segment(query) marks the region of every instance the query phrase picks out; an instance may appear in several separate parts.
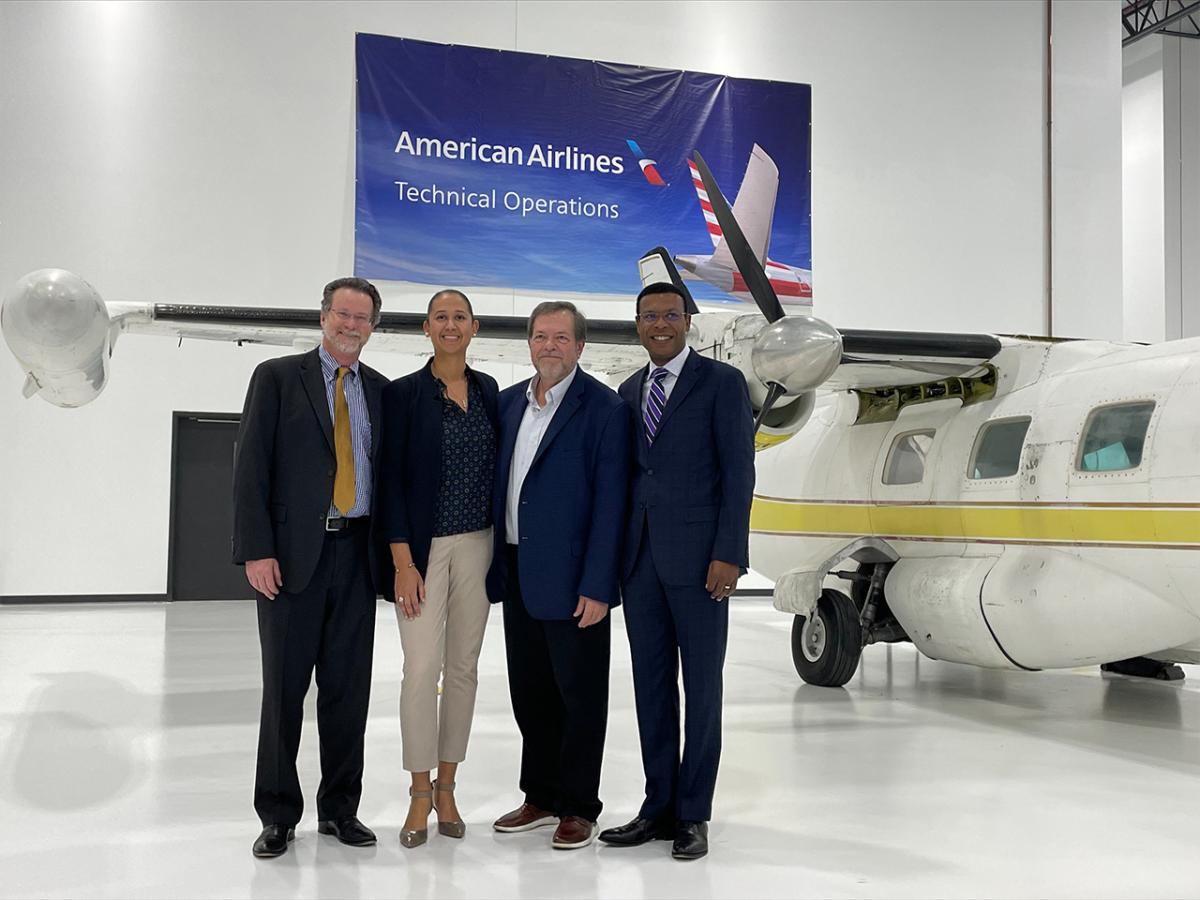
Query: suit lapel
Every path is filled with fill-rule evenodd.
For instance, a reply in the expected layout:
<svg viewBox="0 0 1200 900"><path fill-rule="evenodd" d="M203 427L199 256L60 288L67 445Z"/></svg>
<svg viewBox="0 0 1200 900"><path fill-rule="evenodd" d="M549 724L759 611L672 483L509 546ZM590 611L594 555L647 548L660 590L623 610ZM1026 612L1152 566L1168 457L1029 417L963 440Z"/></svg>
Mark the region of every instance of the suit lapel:
<svg viewBox="0 0 1200 900"><path fill-rule="evenodd" d="M504 473L504 479L506 484L511 465L516 441L524 411L527 404L525 393L529 382L525 381L519 386L513 401L507 410L503 411L500 426L500 435L502 439L498 448L498 466L497 471Z"/></svg>
<svg viewBox="0 0 1200 900"><path fill-rule="evenodd" d="M530 467L531 469L537 464L553 441L579 409L582 404L582 395L584 387L583 380L589 377L579 368L567 393L562 399L560 408L556 411L551 422L542 438Z"/></svg>
<svg viewBox="0 0 1200 900"><path fill-rule="evenodd" d="M334 451L333 426L328 406L328 402L319 354L319 350L314 350L304 356L301 362L301 379L315 414L322 428L323 433L331 451Z"/></svg>
<svg viewBox="0 0 1200 900"><path fill-rule="evenodd" d="M382 386L375 376L374 370L369 369L360 363L359 373L362 378L362 383L367 406L372 438L372 460L377 459L380 445L381 409L381 394Z"/></svg>
<svg viewBox="0 0 1200 900"><path fill-rule="evenodd" d="M661 433L671 415L677 410L700 379L702 364L699 355L693 350L689 354L682 370L669 398L658 426L658 433Z"/></svg>
<svg viewBox="0 0 1200 900"><path fill-rule="evenodd" d="M639 459L644 459L649 446L645 426L644 409L642 399L649 368L644 366L635 377L632 383L632 397L627 398L634 411L634 426L636 434L636 446Z"/></svg>

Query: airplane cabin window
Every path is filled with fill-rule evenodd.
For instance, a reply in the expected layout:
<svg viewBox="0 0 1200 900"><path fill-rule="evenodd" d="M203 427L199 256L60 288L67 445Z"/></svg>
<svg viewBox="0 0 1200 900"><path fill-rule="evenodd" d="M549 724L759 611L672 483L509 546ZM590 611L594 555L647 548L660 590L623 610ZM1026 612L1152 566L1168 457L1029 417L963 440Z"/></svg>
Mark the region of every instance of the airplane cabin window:
<svg viewBox="0 0 1200 900"><path fill-rule="evenodd" d="M976 441L968 471L970 479L986 479L1011 477L1018 471L1025 437L1031 422L1031 417L1022 417L985 423Z"/></svg>
<svg viewBox="0 0 1200 900"><path fill-rule="evenodd" d="M883 483L891 485L917 484L923 479L926 457L933 441L935 430L924 430L905 433L897 436L894 441L884 469Z"/></svg>
<svg viewBox="0 0 1200 900"><path fill-rule="evenodd" d="M1152 401L1105 406L1090 413L1080 448L1077 469L1084 472L1108 472L1132 469L1140 466L1148 427L1155 405Z"/></svg>

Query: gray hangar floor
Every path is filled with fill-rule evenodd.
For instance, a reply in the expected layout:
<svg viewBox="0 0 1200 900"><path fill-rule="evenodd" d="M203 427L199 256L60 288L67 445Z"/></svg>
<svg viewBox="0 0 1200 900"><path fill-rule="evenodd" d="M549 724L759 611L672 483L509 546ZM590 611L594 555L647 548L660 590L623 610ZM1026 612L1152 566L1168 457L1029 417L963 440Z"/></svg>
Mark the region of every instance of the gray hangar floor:
<svg viewBox="0 0 1200 900"><path fill-rule="evenodd" d="M407 803L398 729L399 643L391 607L380 602L362 817L381 837L378 847L357 851L316 833L313 808L318 752L311 705L299 762L308 806L291 851L277 860L254 860L249 847L260 828L250 807L259 700L259 660L253 603L0 606L0 897L1166 897L1200 895L1194 816L1200 804L1200 669L1182 683L1141 681L1088 669L1041 673L993 672L920 658L910 645L868 648L859 671L843 690L800 684L790 661L790 620L764 600L736 599L726 671L724 750L708 859L673 862L666 842L626 850L597 844L576 852L551 851L549 829L504 836L490 830L492 819L517 804L518 739L508 701L500 617L494 609L481 660L480 693L471 749L459 777L459 798L469 832L462 842L432 834L427 846L406 851L397 842ZM615 614L610 721L602 793L602 827L622 823L637 809L642 785L627 646L620 612Z"/></svg>

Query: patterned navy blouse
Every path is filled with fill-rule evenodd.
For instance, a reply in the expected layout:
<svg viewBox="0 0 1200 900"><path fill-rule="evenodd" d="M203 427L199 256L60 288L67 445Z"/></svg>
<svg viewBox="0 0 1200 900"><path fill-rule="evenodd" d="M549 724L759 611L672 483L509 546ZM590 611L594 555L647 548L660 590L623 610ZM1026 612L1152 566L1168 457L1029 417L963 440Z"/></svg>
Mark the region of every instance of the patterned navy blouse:
<svg viewBox="0 0 1200 900"><path fill-rule="evenodd" d="M468 533L484 529L491 525L491 508L496 446L496 436L484 408L482 394L474 380L468 377L468 410L464 410L447 395L445 384L435 377L443 405L442 454L442 472L432 536L439 537Z"/></svg>

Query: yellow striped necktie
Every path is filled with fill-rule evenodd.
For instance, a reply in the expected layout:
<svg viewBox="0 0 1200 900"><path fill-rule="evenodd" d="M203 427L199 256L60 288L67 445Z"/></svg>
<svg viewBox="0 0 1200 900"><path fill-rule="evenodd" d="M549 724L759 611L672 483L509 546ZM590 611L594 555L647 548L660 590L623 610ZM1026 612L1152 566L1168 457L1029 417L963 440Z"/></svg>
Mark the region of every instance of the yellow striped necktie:
<svg viewBox="0 0 1200 900"><path fill-rule="evenodd" d="M334 401L334 439L336 458L336 471L333 498L335 507L345 516L355 504L356 488L354 462L349 410L344 387L344 377L350 371L348 367L339 367L337 372Z"/></svg>

